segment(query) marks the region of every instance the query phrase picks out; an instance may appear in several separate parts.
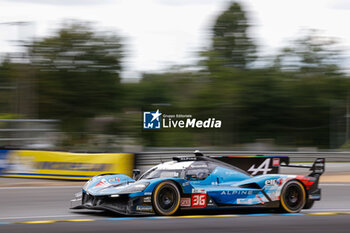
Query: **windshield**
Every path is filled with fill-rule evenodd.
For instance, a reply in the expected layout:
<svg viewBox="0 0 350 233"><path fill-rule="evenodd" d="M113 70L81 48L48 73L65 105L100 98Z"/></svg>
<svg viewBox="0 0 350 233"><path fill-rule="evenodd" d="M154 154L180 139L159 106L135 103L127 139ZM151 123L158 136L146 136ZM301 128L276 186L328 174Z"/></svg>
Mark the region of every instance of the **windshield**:
<svg viewBox="0 0 350 233"><path fill-rule="evenodd" d="M142 179L146 179L163 178L182 178L184 177L183 172L184 174L183 170L168 170L158 169L154 169L144 174L141 178Z"/></svg>

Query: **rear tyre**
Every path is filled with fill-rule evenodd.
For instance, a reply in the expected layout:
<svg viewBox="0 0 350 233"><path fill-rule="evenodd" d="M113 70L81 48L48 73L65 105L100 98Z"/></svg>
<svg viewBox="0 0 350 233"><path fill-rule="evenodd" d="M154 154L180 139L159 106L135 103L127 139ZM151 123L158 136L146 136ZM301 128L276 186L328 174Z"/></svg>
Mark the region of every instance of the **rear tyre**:
<svg viewBox="0 0 350 233"><path fill-rule="evenodd" d="M314 200L308 200L303 208L304 209L311 209L314 204Z"/></svg>
<svg viewBox="0 0 350 233"><path fill-rule="evenodd" d="M296 213L301 211L305 205L306 201L306 193L303 185L299 182L295 180L294 180L287 182L283 188L281 193L280 200L281 205L280 207L283 212Z"/></svg>
<svg viewBox="0 0 350 233"><path fill-rule="evenodd" d="M175 183L171 181L165 181L160 183L155 187L155 188L152 195L152 202L153 208L156 214L166 216L172 215L176 213L179 209L181 196L179 190Z"/></svg>

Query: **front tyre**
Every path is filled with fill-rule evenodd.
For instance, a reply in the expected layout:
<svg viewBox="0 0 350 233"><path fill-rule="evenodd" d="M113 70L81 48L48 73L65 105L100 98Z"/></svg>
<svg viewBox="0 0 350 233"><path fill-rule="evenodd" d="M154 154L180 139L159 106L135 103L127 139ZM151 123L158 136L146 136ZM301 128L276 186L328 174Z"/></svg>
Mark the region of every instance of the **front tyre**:
<svg viewBox="0 0 350 233"><path fill-rule="evenodd" d="M291 213L295 213L300 212L303 208L306 202L306 194L304 186L299 182L295 180L291 180L293 181L290 181L283 187L280 198L281 206L282 211Z"/></svg>
<svg viewBox="0 0 350 233"><path fill-rule="evenodd" d="M175 183L171 181L165 181L160 183L155 187L155 188L152 195L152 202L153 208L156 214L160 215L167 216L175 214L178 210L180 205L180 200L181 196L179 191Z"/></svg>

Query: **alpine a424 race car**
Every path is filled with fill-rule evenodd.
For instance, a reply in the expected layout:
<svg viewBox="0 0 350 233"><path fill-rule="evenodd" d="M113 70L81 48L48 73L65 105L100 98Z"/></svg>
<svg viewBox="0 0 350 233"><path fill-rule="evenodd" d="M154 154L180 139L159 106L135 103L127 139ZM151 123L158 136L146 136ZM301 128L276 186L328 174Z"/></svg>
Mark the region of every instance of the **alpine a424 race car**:
<svg viewBox="0 0 350 233"><path fill-rule="evenodd" d="M160 164L150 169L135 180L123 174L103 174L93 177L84 185L81 193L76 194L76 198L72 200L72 209L84 209L107 210L126 215L141 214L173 215L181 210L194 209L264 208L273 208L280 211L295 213L312 207L313 203L321 199L321 191L318 185L320 175L324 172L325 164L325 159L319 157L311 166L299 165L290 165L288 156L265 156L245 157L241 156L211 157L205 156L196 150L195 156L174 157L172 161ZM309 168L311 172L308 176L269 174L271 171L277 173L280 166Z"/></svg>

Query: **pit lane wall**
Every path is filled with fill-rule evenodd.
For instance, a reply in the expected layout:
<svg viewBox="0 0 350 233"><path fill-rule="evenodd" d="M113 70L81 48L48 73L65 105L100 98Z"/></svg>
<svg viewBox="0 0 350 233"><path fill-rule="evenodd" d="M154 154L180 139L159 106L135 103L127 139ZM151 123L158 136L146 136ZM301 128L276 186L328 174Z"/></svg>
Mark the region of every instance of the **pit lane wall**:
<svg viewBox="0 0 350 233"><path fill-rule="evenodd" d="M134 165L134 154L128 153L77 153L53 151L18 150L0 150L0 176L7 177L41 178L80 180L87 180L93 176L103 173L118 173L132 176L132 172Z"/></svg>

